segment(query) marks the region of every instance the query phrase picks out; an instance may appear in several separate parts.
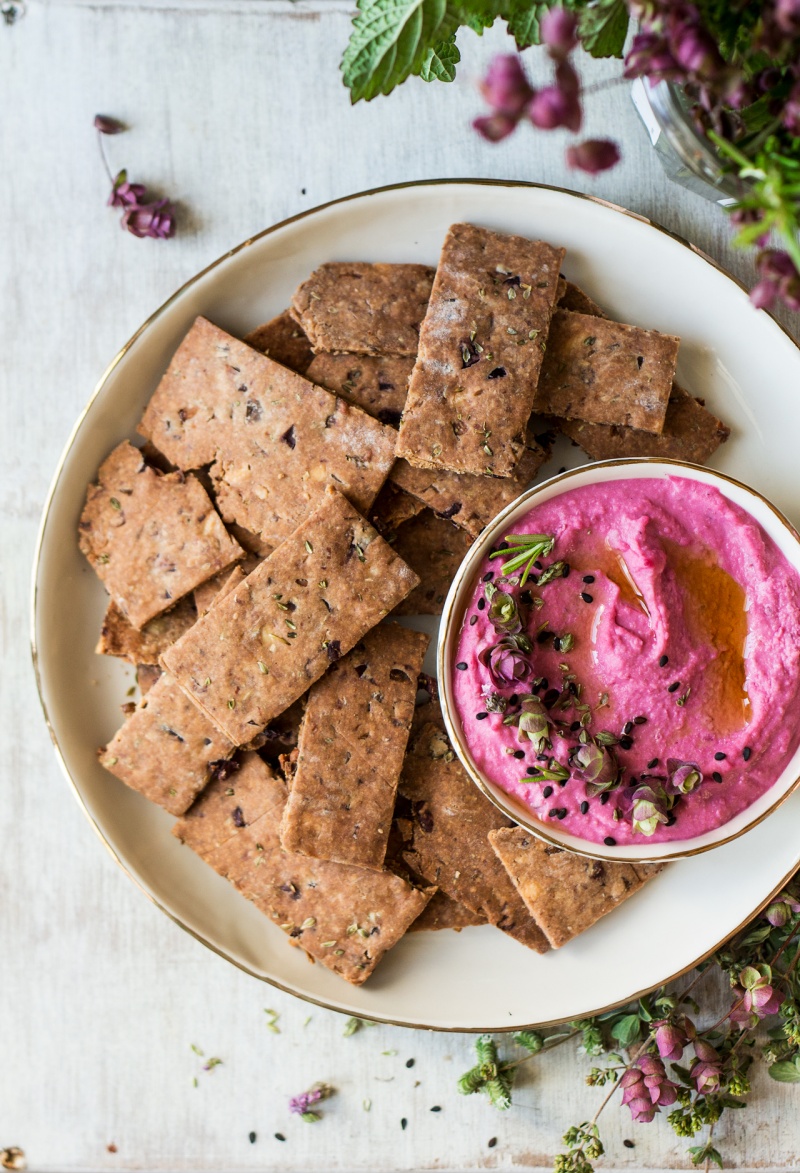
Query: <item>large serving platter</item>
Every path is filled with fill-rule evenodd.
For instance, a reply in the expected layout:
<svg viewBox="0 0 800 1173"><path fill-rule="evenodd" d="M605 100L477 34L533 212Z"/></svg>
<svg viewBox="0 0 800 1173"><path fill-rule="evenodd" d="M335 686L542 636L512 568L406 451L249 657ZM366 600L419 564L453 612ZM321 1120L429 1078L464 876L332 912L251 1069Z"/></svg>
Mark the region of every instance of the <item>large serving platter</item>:
<svg viewBox="0 0 800 1173"><path fill-rule="evenodd" d="M106 601L105 592L77 548L77 523L87 484L112 446L135 433L135 424L176 347L198 312L239 336L286 307L291 291L314 267L326 260L436 261L448 224L462 220L567 246L565 272L618 319L682 336L679 379L733 428L711 465L761 491L798 526L796 435L800 414L800 351L771 317L753 309L741 287L703 254L642 217L585 196L536 185L472 181L442 181L395 186L336 201L275 226L233 250L181 288L147 321L107 369L69 439L44 508L33 581L33 652L42 704L60 763L85 814L120 866L168 916L216 952L262 980L341 1012L413 1026L447 1030L504 1030L580 1017L620 1003L689 968L742 926L800 864L800 791L745 836L705 854L670 865L645 891L564 949L540 957L491 927L409 935L388 955L365 987L355 989L287 944L284 935L169 833L174 820L101 769L95 754L120 724L120 706L134 680L128 665L93 653ZM560 446L540 477L584 462L578 448ZM410 619L408 623L435 632L435 621Z"/></svg>

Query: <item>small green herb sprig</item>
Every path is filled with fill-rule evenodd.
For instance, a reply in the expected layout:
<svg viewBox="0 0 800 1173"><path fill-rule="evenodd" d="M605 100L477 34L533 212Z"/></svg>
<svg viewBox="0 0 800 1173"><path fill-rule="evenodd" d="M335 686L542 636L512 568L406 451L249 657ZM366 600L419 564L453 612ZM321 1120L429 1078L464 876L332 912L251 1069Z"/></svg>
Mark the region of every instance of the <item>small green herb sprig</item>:
<svg viewBox="0 0 800 1173"><path fill-rule="evenodd" d="M554 537L543 534L507 534L504 538L505 548L493 551L489 556L489 561L501 557L506 559L500 567L500 574L504 576L513 575L524 567L519 583L520 587L524 586L537 560L548 555L553 549L555 542Z"/></svg>

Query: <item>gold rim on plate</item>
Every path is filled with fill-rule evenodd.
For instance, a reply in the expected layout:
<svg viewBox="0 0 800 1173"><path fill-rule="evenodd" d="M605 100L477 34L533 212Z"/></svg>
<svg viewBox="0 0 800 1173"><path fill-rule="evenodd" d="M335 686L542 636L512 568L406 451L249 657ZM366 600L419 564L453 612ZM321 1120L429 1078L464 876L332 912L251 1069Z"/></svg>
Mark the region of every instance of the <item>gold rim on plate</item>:
<svg viewBox="0 0 800 1173"><path fill-rule="evenodd" d="M436 186L523 188L555 192L595 204L639 222L669 237L709 265L743 291L748 292L742 282L697 246L652 220L601 198L558 186L524 181L452 178L420 180L386 185L334 199L280 221L229 250L183 284L150 315L123 346L105 369L71 431L53 475L43 509L34 552L31 588L30 633L31 653L37 690L45 722L61 769L81 810L113 860L144 896L170 920L190 936L243 972L284 992L336 1013L348 1013L327 1002L294 990L275 979L256 972L201 935L166 908L136 877L122 861L89 810L68 768L49 716L42 688L36 632L39 567L43 542L51 508L69 452L95 400L118 365L148 328L189 289L208 274L252 245L282 229L335 206L386 192ZM585 1011L580 1017L593 1017L629 1003L691 971L733 937L767 906L793 875L800 860L799 855L796 864L737 927L686 966L655 984L602 1007ZM536 1029L558 1025L561 1020L543 1021L511 1027L445 1027L399 1021L377 1015L374 1019L390 1025L449 1033L506 1033L511 1030ZM763 310L796 348L800 349L786 328L768 311Z"/></svg>

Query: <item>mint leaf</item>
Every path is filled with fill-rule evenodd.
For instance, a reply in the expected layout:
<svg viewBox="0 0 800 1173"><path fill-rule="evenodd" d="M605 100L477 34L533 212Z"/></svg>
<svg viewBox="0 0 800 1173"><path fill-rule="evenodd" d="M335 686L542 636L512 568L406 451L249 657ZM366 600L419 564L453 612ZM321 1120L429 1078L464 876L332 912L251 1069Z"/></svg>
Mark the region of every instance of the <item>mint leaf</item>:
<svg viewBox="0 0 800 1173"><path fill-rule="evenodd" d="M447 82L452 82L456 74L456 66L462 57L455 43L455 33L449 38L428 49L419 72L424 81L429 82L436 80Z"/></svg>
<svg viewBox="0 0 800 1173"><path fill-rule="evenodd" d="M506 16L505 5L499 0L491 0L487 3L477 2L473 0L467 0L467 2L459 5L457 11L457 17L460 23L467 27L480 36L486 28L491 28L498 16Z"/></svg>
<svg viewBox="0 0 800 1173"><path fill-rule="evenodd" d="M639 1037L640 1031L640 1021L637 1015L626 1015L617 1021L611 1028L611 1034L614 1039L618 1041L623 1048L627 1048Z"/></svg>
<svg viewBox="0 0 800 1173"><path fill-rule="evenodd" d="M770 1077L778 1082L789 1083L800 1083L800 1055L793 1060L789 1060L775 1063L768 1068Z"/></svg>
<svg viewBox="0 0 800 1173"><path fill-rule="evenodd" d="M556 5L559 0L542 0L533 3L528 0L514 0L507 10L507 24L509 33L514 37L518 49L522 50L527 47L541 44L540 21L550 8Z"/></svg>
<svg viewBox="0 0 800 1173"><path fill-rule="evenodd" d="M579 32L582 45L593 57L621 57L629 23L629 14L624 0L596 0L596 2L583 10L580 17Z"/></svg>
<svg viewBox="0 0 800 1173"><path fill-rule="evenodd" d="M358 11L354 19L352 33L341 64L344 83L350 89L352 102L371 99L380 94L386 94L412 74L421 72L429 50L451 36L457 26L457 18L448 12L447 0L358 0Z"/></svg>

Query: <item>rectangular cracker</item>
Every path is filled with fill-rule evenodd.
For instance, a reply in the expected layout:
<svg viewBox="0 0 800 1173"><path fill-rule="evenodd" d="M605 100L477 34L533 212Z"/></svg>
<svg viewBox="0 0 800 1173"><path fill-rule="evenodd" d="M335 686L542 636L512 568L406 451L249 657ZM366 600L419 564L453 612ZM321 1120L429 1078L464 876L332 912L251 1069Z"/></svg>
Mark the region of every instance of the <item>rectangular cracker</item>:
<svg viewBox="0 0 800 1173"><path fill-rule="evenodd" d="M294 320L289 311L285 310L274 318L244 336L243 341L249 346L284 366L302 375L305 374L314 356L308 339L298 323Z"/></svg>
<svg viewBox="0 0 800 1173"><path fill-rule="evenodd" d="M384 424L394 427L399 426L407 396L409 379L414 365L414 359L409 357L358 356L343 354L336 355L320 353L314 358L307 371L307 378L359 407Z"/></svg>
<svg viewBox="0 0 800 1173"><path fill-rule="evenodd" d="M241 583L246 576L244 568L240 564L215 576L199 587L194 592L194 599L197 616L203 616L213 607L216 602L221 600Z"/></svg>
<svg viewBox="0 0 800 1173"><path fill-rule="evenodd" d="M340 494L330 492L321 506L229 595L211 609L187 634L166 652L163 661L192 699L236 745L245 744L281 713L415 587L420 579Z"/></svg>
<svg viewBox="0 0 800 1173"><path fill-rule="evenodd" d="M407 842L403 857L408 866L453 899L540 954L548 950L548 943L494 854L487 836L491 830L514 826L478 789L463 769L449 743L435 701L424 708L425 716L435 717L413 732L400 781L396 823Z"/></svg>
<svg viewBox="0 0 800 1173"><path fill-rule="evenodd" d="M602 424L619 424L658 434L662 431L674 376L680 340L676 337L588 315L559 309L553 316L545 359L534 404L537 412Z"/></svg>
<svg viewBox="0 0 800 1173"><path fill-rule="evenodd" d="M168 673L164 673L142 698L133 713L99 756L101 764L130 787L175 815L183 814L206 784L212 772L212 765L233 756L234 746L214 726L183 692Z"/></svg>
<svg viewBox="0 0 800 1173"><path fill-rule="evenodd" d="M425 507L423 502L395 485L391 481L387 481L375 501L369 519L382 536L392 541L400 525L418 515Z"/></svg>
<svg viewBox="0 0 800 1173"><path fill-rule="evenodd" d="M595 301L591 298L578 286L572 282L566 281L564 292L559 296L558 303L559 309L605 318L609 317Z"/></svg>
<svg viewBox="0 0 800 1173"><path fill-rule="evenodd" d="M517 236L506 236L466 223L451 226L444 244L428 309L421 328L418 356L399 433L397 454L416 466L482 475L510 476L521 456L543 357L543 348L557 296L558 272L565 250Z"/></svg>
<svg viewBox="0 0 800 1173"><path fill-rule="evenodd" d="M664 866L608 862L583 857L546 844L521 827L491 830L488 840L528 908L553 948L559 948L584 931L635 893Z"/></svg>
<svg viewBox="0 0 800 1173"><path fill-rule="evenodd" d="M678 384L674 383L668 404L662 433L657 435L618 425L608 426L564 419L555 421L562 432L577 444L594 460L633 457L652 457L684 460L699 464L705 463L722 443L726 442L731 430L703 406L702 401L695 398Z"/></svg>
<svg viewBox="0 0 800 1173"><path fill-rule="evenodd" d="M192 597L188 596L180 600L174 607L149 621L140 631L133 627L113 600L109 602L102 624L100 637L95 652L99 654L124 658L133 664L144 665L157 665L161 654L196 622L198 612ZM202 589L196 588L195 595Z"/></svg>
<svg viewBox="0 0 800 1173"><path fill-rule="evenodd" d="M262 785L259 800L265 807L264 813L203 856L206 862L225 877L288 935L291 942L350 983L359 985L366 981L387 951L399 941L427 903L433 891L416 889L398 876L389 871L373 871L286 852L280 845L279 828L286 799L285 784L261 761Z"/></svg>
<svg viewBox="0 0 800 1173"><path fill-rule="evenodd" d="M390 356L414 356L417 352L420 324L425 314L435 272L429 267L417 264L333 263L322 264L298 289L292 297L291 311L306 333L315 353L324 352Z"/></svg>
<svg viewBox="0 0 800 1173"><path fill-rule="evenodd" d="M273 770L255 752L245 752L227 762L197 798L187 812L172 828L172 834L202 857L206 857L260 818L273 803L273 789L268 781L275 777Z"/></svg>
<svg viewBox="0 0 800 1173"><path fill-rule="evenodd" d="M390 482L417 498L441 516L451 520L474 537L508 504L528 488L549 456L548 452L539 445L530 430L526 434L525 448L511 476L505 477L461 475L443 470L434 470L415 467L402 458L396 461L390 474Z"/></svg>
<svg viewBox="0 0 800 1173"><path fill-rule="evenodd" d="M437 931L448 929L460 932L463 928L487 923L486 918L471 911L463 905L453 900L441 891L436 891L426 907L410 927L409 932L426 931Z"/></svg>
<svg viewBox="0 0 800 1173"><path fill-rule="evenodd" d="M415 706L418 678L429 641L428 635L392 624L375 627L310 690L298 741L298 757L281 828L281 843L288 851L372 869L383 868L398 782Z"/></svg>
<svg viewBox="0 0 800 1173"><path fill-rule="evenodd" d="M457 528L452 522L439 517L429 509L424 509L419 515L407 521L399 527L392 543L396 553L419 575L420 583L394 610L394 615L441 615L444 601L457 570L473 542L465 531Z"/></svg>
<svg viewBox="0 0 800 1173"><path fill-rule="evenodd" d="M198 479L178 473L162 474L147 466L140 452L126 441L113 450L100 467L97 484L90 484L79 525L79 545L122 613L137 630L243 554L238 544L230 537Z"/></svg>
<svg viewBox="0 0 800 1173"><path fill-rule="evenodd" d="M396 433L357 408L241 342L199 317L178 349L143 416L139 428L177 467L188 469L209 463L218 505L224 519L258 535L265 542L276 546L320 503L328 484L344 493L358 509L368 512L393 463Z"/></svg>
<svg viewBox="0 0 800 1173"><path fill-rule="evenodd" d="M136 666L136 682L140 692L140 696L143 697L148 693L163 674L162 669L156 665L140 664Z"/></svg>

